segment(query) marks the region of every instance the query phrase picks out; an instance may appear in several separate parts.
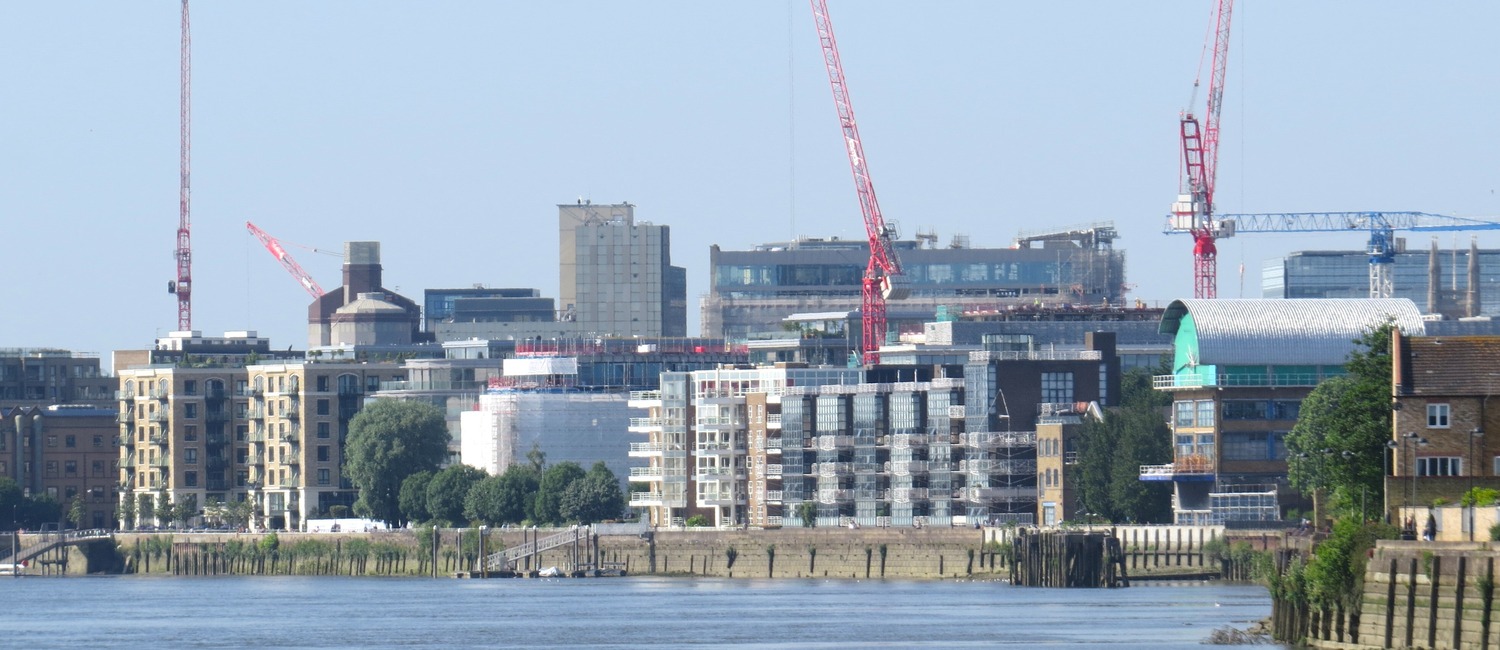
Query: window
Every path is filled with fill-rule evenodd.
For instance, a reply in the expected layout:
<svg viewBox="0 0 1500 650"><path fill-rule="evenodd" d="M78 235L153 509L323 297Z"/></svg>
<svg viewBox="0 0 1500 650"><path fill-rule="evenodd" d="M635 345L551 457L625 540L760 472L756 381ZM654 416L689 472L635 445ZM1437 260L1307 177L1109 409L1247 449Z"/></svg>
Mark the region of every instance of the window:
<svg viewBox="0 0 1500 650"><path fill-rule="evenodd" d="M1194 412L1195 406L1193 402L1189 401L1179 401L1174 404L1175 410L1174 426L1181 427L1190 427L1194 426Z"/></svg>
<svg viewBox="0 0 1500 650"><path fill-rule="evenodd" d="M103 448L103 437L98 435L94 435L92 439L92 443L93 447L98 448Z"/></svg>
<svg viewBox="0 0 1500 650"><path fill-rule="evenodd" d="M76 437L75 435L66 435L64 439L64 446L67 448L76 448L77 444Z"/></svg>
<svg viewBox="0 0 1500 650"><path fill-rule="evenodd" d="M185 380L183 384L183 394L190 396L197 394L196 385L196 380Z"/></svg>
<svg viewBox="0 0 1500 650"><path fill-rule="evenodd" d="M329 469L319 469L317 475L318 485L325 486L330 484L331 474Z"/></svg>
<svg viewBox="0 0 1500 650"><path fill-rule="evenodd" d="M317 422L317 432L316 434L318 438L326 439L330 437L330 424L327 422Z"/></svg>
<svg viewBox="0 0 1500 650"><path fill-rule="evenodd" d="M316 379L316 392L327 392L329 389L329 382L327 376L318 376Z"/></svg>
<svg viewBox="0 0 1500 650"><path fill-rule="evenodd" d="M325 416L330 414L330 400L325 398L316 400L316 414Z"/></svg>
<svg viewBox="0 0 1500 650"><path fill-rule="evenodd" d="M189 403L184 405L184 415L185 419L196 419L198 411L197 404Z"/></svg>
<svg viewBox="0 0 1500 650"><path fill-rule="evenodd" d="M57 437L54 435L49 435L47 438L47 447L51 448L55 448L57 445Z"/></svg>
<svg viewBox="0 0 1500 650"><path fill-rule="evenodd" d="M198 487L198 471L186 471L184 474L184 483L185 487Z"/></svg>
<svg viewBox="0 0 1500 650"><path fill-rule="evenodd" d="M186 425L184 428L183 440L186 442L194 442L198 440L198 433L196 425Z"/></svg>
<svg viewBox="0 0 1500 650"><path fill-rule="evenodd" d="M330 448L328 445L317 445L316 457L319 462L326 462L331 459Z"/></svg>
<svg viewBox="0 0 1500 650"><path fill-rule="evenodd" d="M96 477L103 477L105 474L105 463L101 460L92 461L91 470L91 476Z"/></svg>
<svg viewBox="0 0 1500 650"><path fill-rule="evenodd" d="M1073 372L1059 372L1055 373L1041 372L1042 402L1055 404L1070 403L1074 402L1073 377Z"/></svg>
<svg viewBox="0 0 1500 650"><path fill-rule="evenodd" d="M366 376L366 392L377 392L379 389L379 377L374 375Z"/></svg>
<svg viewBox="0 0 1500 650"><path fill-rule="evenodd" d="M1179 435L1175 436L1176 456L1181 457L1191 456L1194 454L1193 435Z"/></svg>
<svg viewBox="0 0 1500 650"><path fill-rule="evenodd" d="M1300 415L1300 400L1276 400L1272 402L1272 410L1271 419L1282 420L1297 420Z"/></svg>
<svg viewBox="0 0 1500 650"><path fill-rule="evenodd" d="M1443 404L1427 404L1427 424L1428 428L1449 428L1450 404Z"/></svg>
<svg viewBox="0 0 1500 650"><path fill-rule="evenodd" d="M188 448L184 450L184 460L185 464L197 464L198 460L198 450L193 448Z"/></svg>
<svg viewBox="0 0 1500 650"><path fill-rule="evenodd" d="M1196 426L1203 427L1211 427L1216 424L1215 411L1215 403L1211 400L1201 400L1196 402Z"/></svg>
<svg viewBox="0 0 1500 650"><path fill-rule="evenodd" d="M1215 456L1215 436L1212 434L1198 434L1198 443L1197 454L1203 456L1211 457Z"/></svg>
<svg viewBox="0 0 1500 650"><path fill-rule="evenodd" d="M1417 472L1419 476L1461 476L1461 457L1419 457L1417 461Z"/></svg>
<svg viewBox="0 0 1500 650"><path fill-rule="evenodd" d="M1263 400L1224 400L1223 405L1223 417L1226 421L1231 420L1263 420L1270 419L1270 403ZM1228 444L1226 439L1226 454Z"/></svg>
<svg viewBox="0 0 1500 650"><path fill-rule="evenodd" d="M65 476L77 476L78 472L78 466L77 461L69 460L64 462L64 472Z"/></svg>

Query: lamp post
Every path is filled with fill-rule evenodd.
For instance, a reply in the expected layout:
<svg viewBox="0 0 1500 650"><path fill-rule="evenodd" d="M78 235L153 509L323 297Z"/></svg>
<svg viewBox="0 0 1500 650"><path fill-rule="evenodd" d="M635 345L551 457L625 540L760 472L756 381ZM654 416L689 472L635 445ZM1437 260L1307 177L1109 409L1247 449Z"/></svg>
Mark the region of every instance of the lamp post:
<svg viewBox="0 0 1500 650"><path fill-rule="evenodd" d="M1396 463L1398 459L1395 455L1399 449L1399 443L1395 440L1388 440L1384 446L1385 474L1392 477L1396 476ZM1388 486L1383 481L1382 492L1386 522L1390 523L1391 504L1390 503ZM1396 524L1401 524L1398 516Z"/></svg>
<svg viewBox="0 0 1500 650"><path fill-rule="evenodd" d="M1418 447L1425 447L1428 441L1424 438L1419 437L1415 432L1408 432L1403 436L1409 443L1411 448L1410 457L1412 462L1411 475L1411 486L1409 499L1407 502L1407 507L1412 507L1416 499L1416 480L1418 473L1416 458L1415 454Z"/></svg>
<svg viewBox="0 0 1500 650"><path fill-rule="evenodd" d="M1484 433L1482 429L1476 428L1470 431L1469 440L1469 455L1466 461L1470 466L1465 468L1468 476L1468 490L1466 497L1469 502L1469 541L1475 541L1475 510L1477 505L1474 493L1474 477L1478 464L1474 458L1474 451L1475 441L1482 439Z"/></svg>

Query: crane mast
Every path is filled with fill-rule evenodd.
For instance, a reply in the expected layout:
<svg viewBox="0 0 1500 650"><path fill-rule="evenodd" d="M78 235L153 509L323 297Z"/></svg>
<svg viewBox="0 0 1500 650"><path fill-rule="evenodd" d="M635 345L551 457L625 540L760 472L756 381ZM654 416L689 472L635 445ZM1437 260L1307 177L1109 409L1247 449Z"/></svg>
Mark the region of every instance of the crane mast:
<svg viewBox="0 0 1500 650"><path fill-rule="evenodd" d="M262 244L303 287L315 299L319 298L325 293L310 275L292 258L279 241L247 220L246 225L249 232L257 238Z"/></svg>
<svg viewBox="0 0 1500 650"><path fill-rule="evenodd" d="M879 361L879 347L886 337L886 300L905 298L909 291L904 281L899 259L892 244L896 232L883 219L869 172L825 0L810 0L814 19L841 129L868 238L870 253L862 283L861 317L862 321L862 360L866 365Z"/></svg>
<svg viewBox="0 0 1500 650"><path fill-rule="evenodd" d="M176 280L169 283L169 292L177 295L178 309L178 331L188 331L192 330L191 297L192 292L191 269L190 163L191 144L191 44L188 0L182 0L181 13L180 116L180 215L176 238L177 243L174 256L177 270Z"/></svg>
<svg viewBox="0 0 1500 650"><path fill-rule="evenodd" d="M1234 234L1220 229L1214 218L1214 199L1223 89L1227 63L1233 0L1219 0L1215 20L1214 38L1205 119L1201 125L1190 107L1180 118L1180 134L1187 188L1173 208L1174 216L1184 223L1194 238L1194 298L1216 298L1217 279L1216 238Z"/></svg>

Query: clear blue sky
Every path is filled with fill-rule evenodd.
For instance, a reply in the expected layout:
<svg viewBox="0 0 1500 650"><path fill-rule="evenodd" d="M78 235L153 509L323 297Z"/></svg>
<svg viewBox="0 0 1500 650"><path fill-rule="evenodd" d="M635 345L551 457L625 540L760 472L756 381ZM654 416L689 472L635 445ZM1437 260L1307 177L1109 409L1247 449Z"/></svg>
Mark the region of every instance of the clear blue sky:
<svg viewBox="0 0 1500 650"><path fill-rule="evenodd" d="M697 333L697 299L707 291L707 247L743 248L796 235L860 237L863 231L807 4L804 0L694 2L347 1L197 2L193 8L194 327L208 334L254 328L280 346L305 347L307 296L242 227L247 219L284 240L338 251L345 240L381 240L388 285L417 300L425 287L526 286L557 294L556 203L632 201L640 218L673 227L673 262L689 269L690 330ZM1133 2L829 1L872 173L885 214L909 234L918 228L969 235L975 245L1004 246L1023 228L1111 220L1121 228L1135 297L1162 302L1191 294L1190 243L1159 231L1178 184L1177 116L1189 101L1213 5L1212 0ZM179 3L169 0L49 2L13 0L0 7L0 215L6 278L0 285L0 346L52 346L99 352L142 347L176 326L175 298L167 294L177 220ZM1219 186L1220 211L1418 210L1473 217L1500 216L1500 3L1390 1L1298 3L1240 0L1224 107ZM1248 236L1220 242L1220 296L1240 296L1238 266L1245 263L1244 296L1258 296L1261 261L1303 248L1360 248L1362 235ZM294 255L327 289L339 285L339 259L292 247ZM1500 234L1483 234L1480 246L1500 248Z"/></svg>

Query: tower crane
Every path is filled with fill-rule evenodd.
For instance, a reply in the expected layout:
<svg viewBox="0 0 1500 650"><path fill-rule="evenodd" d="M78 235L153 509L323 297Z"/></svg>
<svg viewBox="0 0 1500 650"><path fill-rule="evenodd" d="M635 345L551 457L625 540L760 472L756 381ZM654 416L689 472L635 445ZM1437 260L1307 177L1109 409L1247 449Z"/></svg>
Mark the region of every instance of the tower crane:
<svg viewBox="0 0 1500 650"><path fill-rule="evenodd" d="M191 256L190 174L191 130L191 44L188 0L182 0L181 11L180 94L180 186L179 193L180 213L176 239L177 244L174 255L177 271L176 280L168 282L168 292L176 295L178 304L178 331L190 331L192 327L191 302Z"/></svg>
<svg viewBox="0 0 1500 650"><path fill-rule="evenodd" d="M1219 222L1224 230L1233 233L1296 233L1368 231L1369 235L1366 251L1369 257L1369 297L1374 298L1390 298L1394 293L1393 268L1397 251L1394 233L1398 231L1425 232L1500 230L1500 222L1419 212L1396 212L1366 211L1362 212L1323 212L1232 214L1218 215ZM1168 219L1164 232L1168 234L1190 233L1197 237L1197 232L1186 227L1173 216Z"/></svg>
<svg viewBox="0 0 1500 650"><path fill-rule="evenodd" d="M1173 205L1172 218L1183 228L1192 234L1194 241L1194 298L1216 298L1217 279L1216 238L1233 235L1233 231L1221 229L1214 216L1214 198L1223 89L1226 70L1233 0L1218 0L1215 22L1211 69L1204 122L1201 126L1190 106L1180 117L1180 132L1186 187ZM1195 81L1195 92L1199 84Z"/></svg>
<svg viewBox="0 0 1500 650"><path fill-rule="evenodd" d="M292 258L279 241L247 220L246 225L249 232L257 238L265 247L300 284L316 299L321 298L324 292L311 276Z"/></svg>
<svg viewBox="0 0 1500 650"><path fill-rule="evenodd" d="M897 236L894 227L886 223L880 210L866 161L833 30L825 0L810 0L815 23L862 214L869 244L869 257L862 281L861 302L862 334L862 360L866 365L879 362L879 347L886 337L886 301L903 299L911 293L893 244Z"/></svg>

